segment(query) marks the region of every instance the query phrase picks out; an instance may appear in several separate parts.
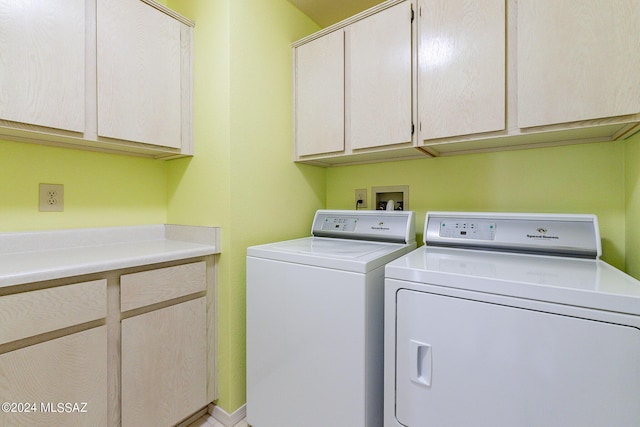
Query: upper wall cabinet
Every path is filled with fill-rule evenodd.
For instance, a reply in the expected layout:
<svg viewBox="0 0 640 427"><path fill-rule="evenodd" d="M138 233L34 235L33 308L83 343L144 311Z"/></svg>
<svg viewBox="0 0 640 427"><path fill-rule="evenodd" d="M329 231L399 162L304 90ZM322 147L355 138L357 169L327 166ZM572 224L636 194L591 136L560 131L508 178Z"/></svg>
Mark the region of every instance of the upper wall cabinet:
<svg viewBox="0 0 640 427"><path fill-rule="evenodd" d="M0 139L4 139L160 158L170 158L193 154L192 131L192 81L191 76L193 23L153 0L29 0L18 2L0 1L0 99Z"/></svg>
<svg viewBox="0 0 640 427"><path fill-rule="evenodd" d="M636 29L640 14L640 3L634 0L618 0L605 2L596 0L569 0L560 2L553 0L488 0L480 7L469 1L420 0L418 101L421 125L417 146L434 156L519 148L527 148L624 139L640 129L640 58L634 52L640 44L640 33ZM433 67L447 71L444 75L431 71ZM454 87L454 91L442 91L441 87ZM467 50L473 50L474 54L467 56ZM505 42L503 31L506 27L507 31ZM452 66L440 66L441 61Z"/></svg>
<svg viewBox="0 0 640 427"><path fill-rule="evenodd" d="M313 40L339 30L343 32L344 52L344 136L344 141L328 147L309 142L315 149L300 149L311 140L301 137L307 122L326 113L319 104L304 112L298 106L309 101L297 86L304 71L295 64L296 97L296 160L325 166L429 156L438 156L625 139L640 129L640 56L634 54L640 41L637 24L640 20L640 3L636 0L569 0L560 2L553 0L429 0L401 1L389 0L363 13L294 44L294 52ZM382 18L403 7L416 15L411 27L403 20L405 32L395 33L389 30L395 21ZM408 128L399 118L411 119L417 132L409 137L394 133ZM411 52L409 67L398 52ZM407 75L412 75L413 88L404 85ZM319 120L312 129L321 129L325 121ZM413 102L405 103L407 93L411 94ZM404 34L407 38L395 38L394 34ZM318 85L317 93L327 89ZM414 110L404 110L409 104Z"/></svg>
<svg viewBox="0 0 640 427"><path fill-rule="evenodd" d="M423 0L420 4L419 14L418 53L418 104L419 136L423 140L504 130L506 126L506 113L505 94L506 90L505 67L506 62L505 41L505 0L485 0L478 2L463 0Z"/></svg>
<svg viewBox="0 0 640 427"><path fill-rule="evenodd" d="M295 160L323 165L419 154L413 147L412 40L412 1L392 0L382 4L293 44L295 100Z"/></svg>
<svg viewBox="0 0 640 427"><path fill-rule="evenodd" d="M339 30L314 40L295 49L296 71L296 143L297 155L301 157L334 152L343 152L345 146L344 141L344 32Z"/></svg>
<svg viewBox="0 0 640 427"><path fill-rule="evenodd" d="M354 23L347 29L349 40L348 50L349 130L348 134L352 150L389 146L412 142L413 123L412 116L412 35L411 31L412 13L411 3L406 1Z"/></svg>
<svg viewBox="0 0 640 427"><path fill-rule="evenodd" d="M518 126L522 128L572 122L640 113L640 57L637 53L640 42L640 31L638 27L640 16L640 3L636 0L571 0L558 2L554 0L521 0L518 4L518 51L517 55L518 75Z"/></svg>
<svg viewBox="0 0 640 427"><path fill-rule="evenodd" d="M22 1L0 1L0 119L77 132L84 132L85 100L84 68L85 64L85 0L26 0Z"/></svg>
<svg viewBox="0 0 640 427"><path fill-rule="evenodd" d="M145 143L152 142L157 145L175 148L181 148L181 24L170 16L139 1L123 0L97 0L97 39L98 135L106 137Z"/></svg>

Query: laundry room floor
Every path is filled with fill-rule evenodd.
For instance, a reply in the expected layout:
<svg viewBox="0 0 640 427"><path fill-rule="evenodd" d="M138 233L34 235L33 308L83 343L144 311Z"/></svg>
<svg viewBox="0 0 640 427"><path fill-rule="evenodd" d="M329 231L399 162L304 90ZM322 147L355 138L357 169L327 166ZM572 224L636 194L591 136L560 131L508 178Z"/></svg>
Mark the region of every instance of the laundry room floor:
<svg viewBox="0 0 640 427"><path fill-rule="evenodd" d="M211 416L211 415L207 414L188 426L189 427L228 427L216 420ZM243 420L231 427L249 427L246 421Z"/></svg>

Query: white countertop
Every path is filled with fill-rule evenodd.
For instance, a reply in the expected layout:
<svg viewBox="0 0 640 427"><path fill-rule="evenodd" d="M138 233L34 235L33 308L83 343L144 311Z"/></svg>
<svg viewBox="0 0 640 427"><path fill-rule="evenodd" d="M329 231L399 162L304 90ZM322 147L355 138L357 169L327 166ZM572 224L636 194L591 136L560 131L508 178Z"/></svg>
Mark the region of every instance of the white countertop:
<svg viewBox="0 0 640 427"><path fill-rule="evenodd" d="M6 233L0 233L0 287L5 287L35 282L95 273L215 254L220 252L219 236L220 230L214 227L197 227L173 225L146 225L144 226L121 227Z"/></svg>

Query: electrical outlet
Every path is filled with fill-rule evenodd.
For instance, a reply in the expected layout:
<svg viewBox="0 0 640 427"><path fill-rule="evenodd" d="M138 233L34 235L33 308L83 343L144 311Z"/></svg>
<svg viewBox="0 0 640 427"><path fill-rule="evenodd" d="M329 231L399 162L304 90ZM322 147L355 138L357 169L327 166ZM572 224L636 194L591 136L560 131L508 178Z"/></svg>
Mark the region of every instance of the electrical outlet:
<svg viewBox="0 0 640 427"><path fill-rule="evenodd" d="M60 212L64 211L64 184L49 184L39 183L39 210L42 212Z"/></svg>
<svg viewBox="0 0 640 427"><path fill-rule="evenodd" d="M367 208L367 190L365 189L356 189L355 192L355 197L356 209L365 208ZM362 201L359 204L358 201Z"/></svg>

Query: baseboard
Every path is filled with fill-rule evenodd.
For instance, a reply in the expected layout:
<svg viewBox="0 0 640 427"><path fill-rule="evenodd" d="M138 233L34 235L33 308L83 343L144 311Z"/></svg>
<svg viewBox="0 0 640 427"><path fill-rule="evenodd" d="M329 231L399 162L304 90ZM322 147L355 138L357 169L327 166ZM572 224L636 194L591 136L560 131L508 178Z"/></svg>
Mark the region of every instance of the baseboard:
<svg viewBox="0 0 640 427"><path fill-rule="evenodd" d="M176 427L188 427L192 425L202 418L204 416L208 416L208 407L204 407L204 408L197 412L192 415L186 419L176 425Z"/></svg>
<svg viewBox="0 0 640 427"><path fill-rule="evenodd" d="M246 418L246 403L239 408L231 414L227 413L224 409L214 405L210 405L209 409L209 413L213 418L227 427L232 427L234 426Z"/></svg>

